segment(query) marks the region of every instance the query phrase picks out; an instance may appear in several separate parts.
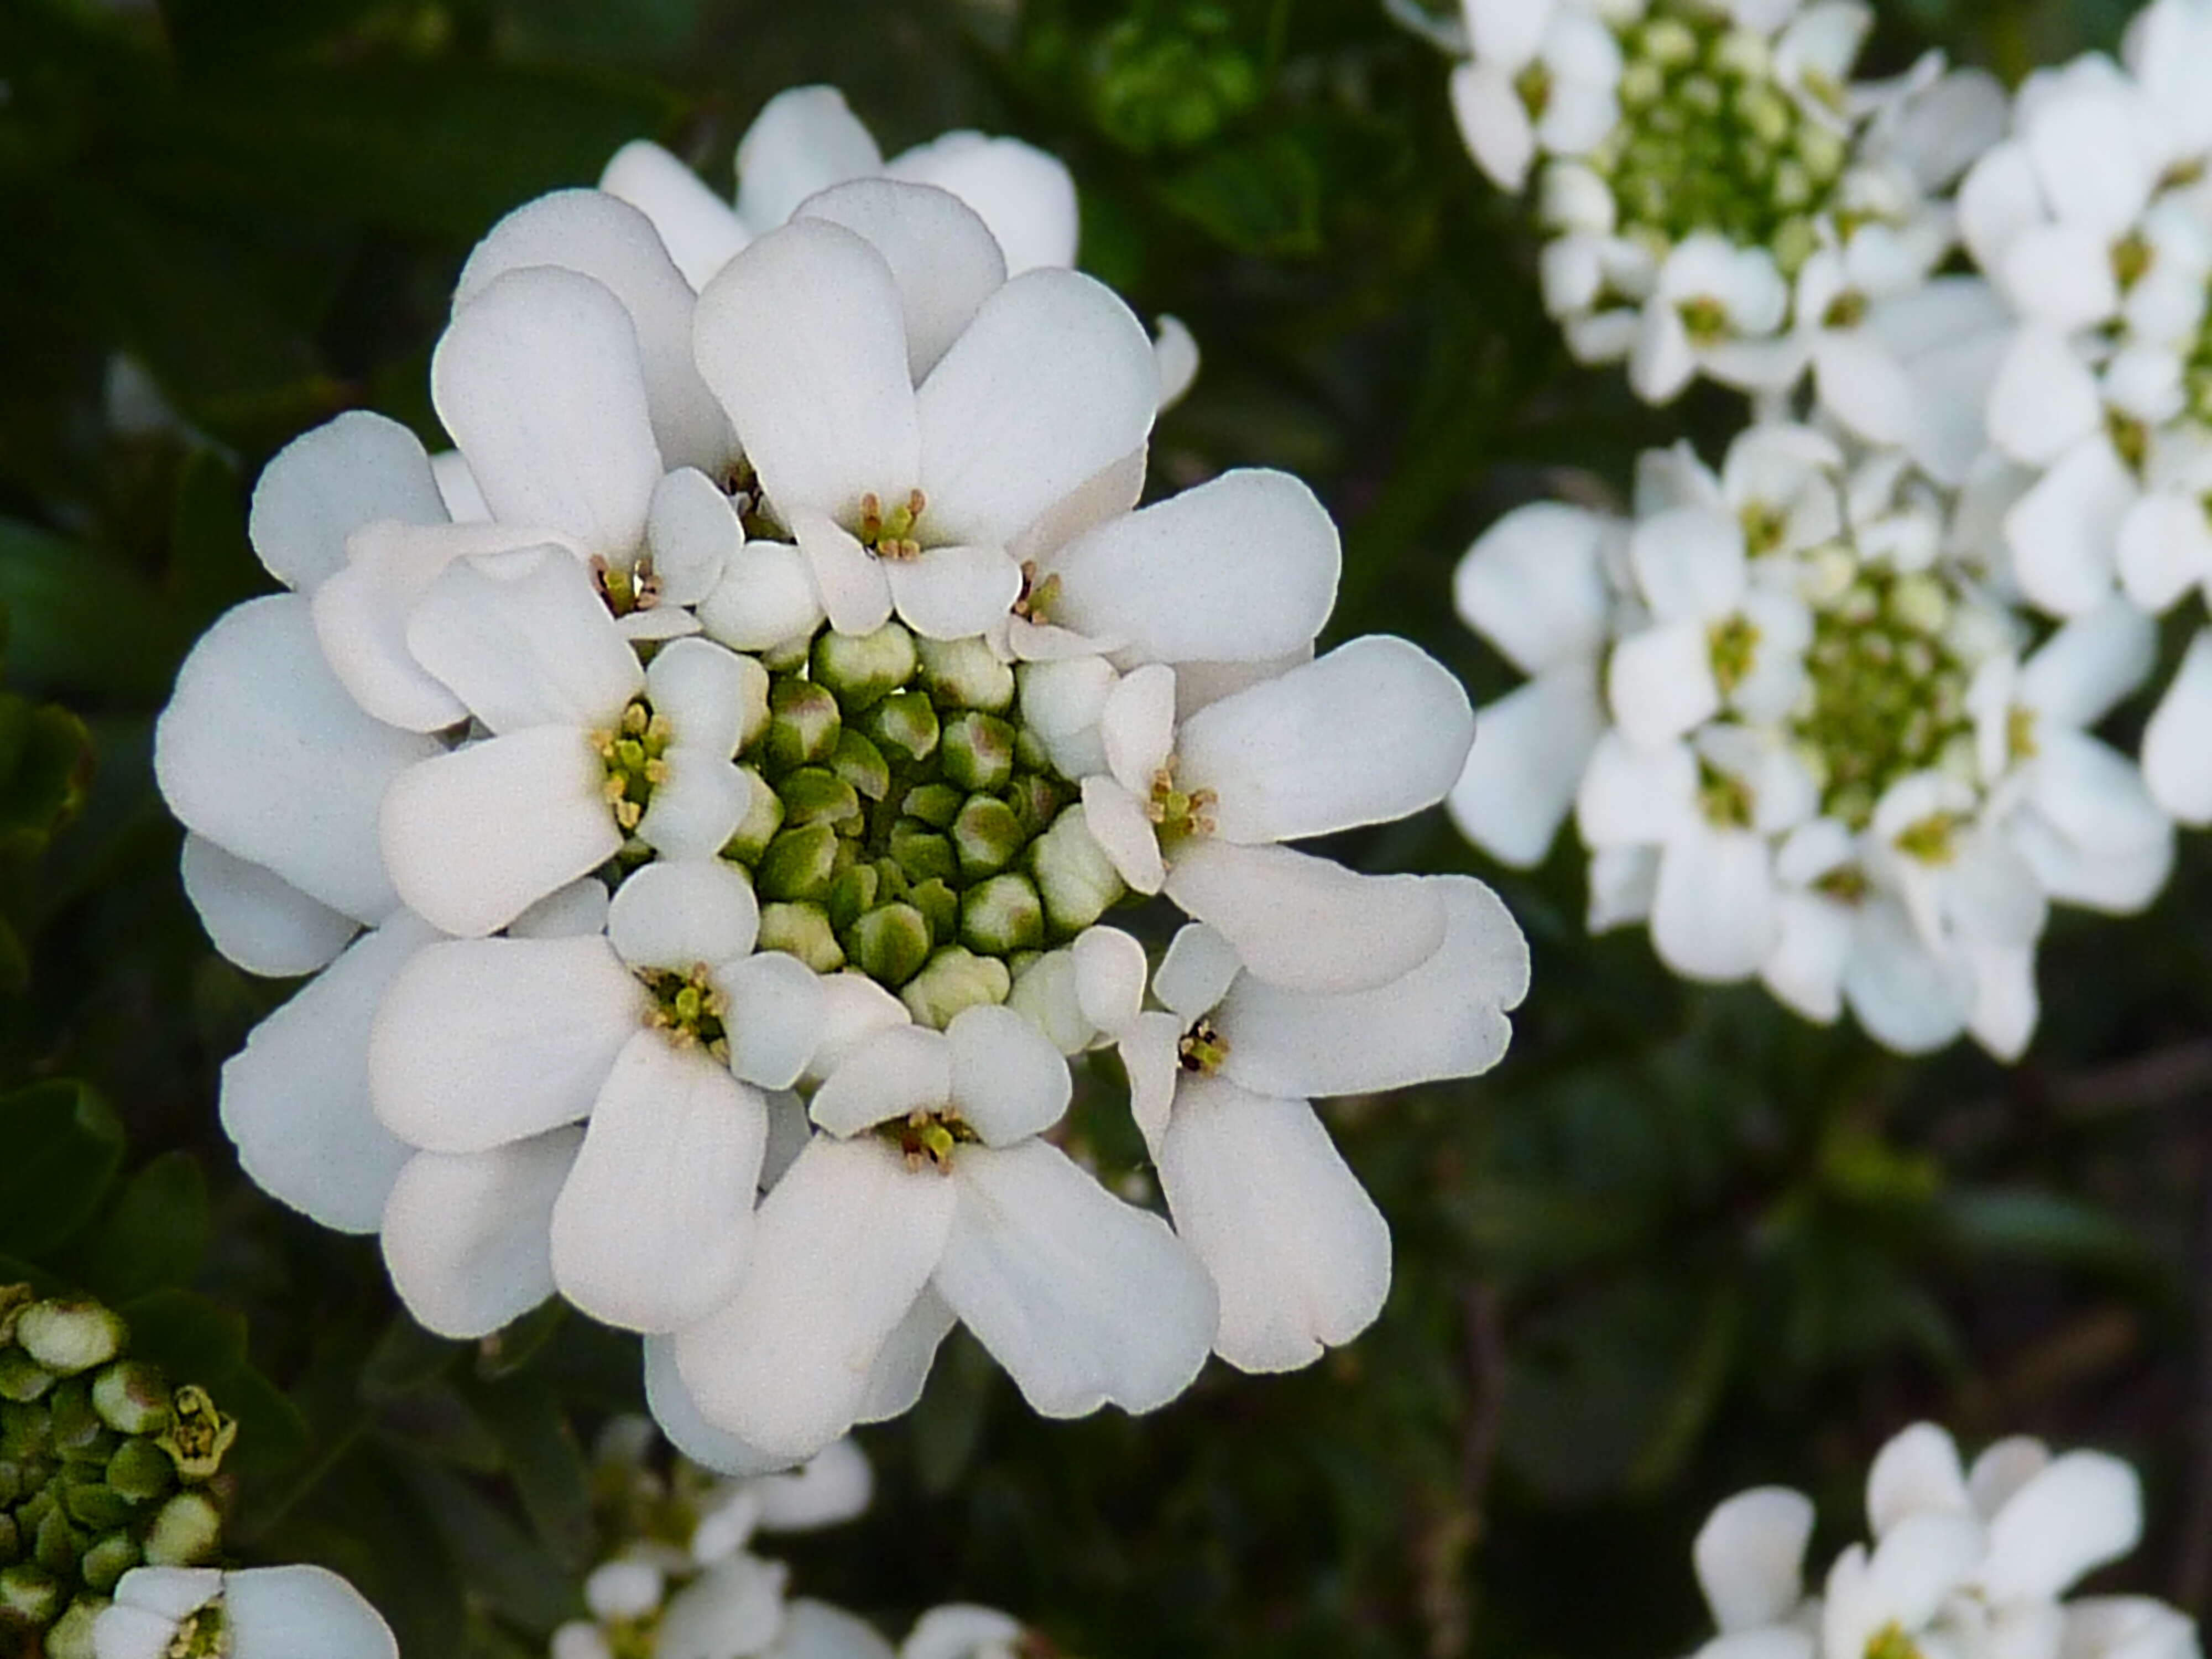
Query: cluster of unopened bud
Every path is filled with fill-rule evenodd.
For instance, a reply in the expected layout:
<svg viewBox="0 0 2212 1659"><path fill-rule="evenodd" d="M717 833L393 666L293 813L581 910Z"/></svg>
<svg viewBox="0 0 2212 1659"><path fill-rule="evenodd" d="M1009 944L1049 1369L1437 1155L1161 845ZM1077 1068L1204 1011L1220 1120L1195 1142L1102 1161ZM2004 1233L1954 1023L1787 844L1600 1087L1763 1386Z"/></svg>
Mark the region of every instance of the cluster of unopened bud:
<svg viewBox="0 0 2212 1659"><path fill-rule="evenodd" d="M1830 204L1849 153L1844 131L1809 112L1796 92L1779 82L1767 40L1730 22L1722 9L1686 0L1664 0L1620 30L1624 61L1619 91L1621 122L1589 159L1614 195L1620 234L1650 243L1659 254L1693 232L1715 232L1743 246L1766 246L1787 274L1817 246L1815 219Z"/></svg>
<svg viewBox="0 0 2212 1659"><path fill-rule="evenodd" d="M947 642L919 639L895 621L864 636L827 630L763 659L770 673L767 726L739 757L767 783L722 854L750 868L762 910L760 946L790 952L821 973L854 967L901 995L917 1020L939 1027L966 1006L1002 1000L1027 957L1082 930L1121 895L1121 884L1076 820L1078 790L1054 770L1038 737L1022 724L1016 674L980 637Z"/></svg>
<svg viewBox="0 0 2212 1659"><path fill-rule="evenodd" d="M201 1388L171 1387L155 1366L125 1357L128 1335L123 1320L97 1302L35 1298L28 1285L0 1286L0 1638L14 1635L25 1650L55 1659L91 1659L93 1624L122 1574L138 1565L182 1566L208 1562L220 1545L222 1515L217 1478L236 1430Z"/></svg>

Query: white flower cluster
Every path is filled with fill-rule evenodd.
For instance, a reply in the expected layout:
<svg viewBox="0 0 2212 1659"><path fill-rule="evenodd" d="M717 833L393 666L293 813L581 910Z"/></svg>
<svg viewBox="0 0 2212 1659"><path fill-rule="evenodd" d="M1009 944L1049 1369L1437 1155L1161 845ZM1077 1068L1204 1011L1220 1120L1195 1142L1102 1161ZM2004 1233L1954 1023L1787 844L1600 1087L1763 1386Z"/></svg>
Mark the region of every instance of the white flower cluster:
<svg viewBox="0 0 2212 1659"><path fill-rule="evenodd" d="M872 1472L857 1444L840 1439L793 1472L738 1480L720 1479L680 1457L659 1466L652 1425L635 1418L616 1419L602 1432L592 1473L595 1504L607 1553L582 1586L588 1618L566 1623L552 1636L549 1659L1013 1659L1030 1650L1024 1626L995 1608L951 1603L926 1612L896 1650L867 1621L823 1601L787 1595L788 1567L751 1552L758 1534L811 1530L848 1521L866 1510L872 1492Z"/></svg>
<svg viewBox="0 0 2212 1659"><path fill-rule="evenodd" d="M1339 581L1336 531L1311 493L1284 474L1240 471L1139 509L1148 434L1165 385L1152 343L1110 290L1050 259L1072 247L1058 166L1005 141L948 140L891 163L954 188L888 176L834 94L780 99L743 146L738 218L648 151L624 151L605 190L556 191L501 221L469 258L432 364L433 401L458 450L439 470L404 428L357 412L299 439L261 477L249 524L256 551L286 589L222 617L186 661L156 734L156 775L187 836L185 884L220 950L255 973L316 975L224 1067L221 1113L246 1170L271 1194L333 1228L379 1234L395 1285L422 1324L454 1337L486 1334L556 1291L606 1323L645 1334L654 1410L720 1468L784 1467L915 1401L943 1336L963 1322L1047 1415L1163 1405L1216 1352L1249 1370L1303 1365L1376 1316L1390 1278L1388 1231L1308 1102L1485 1070L1503 1054L1528 967L1518 928L1472 878L1361 876L1291 845L1430 806L1460 774L1473 732L1464 691L1413 646L1376 636L1314 654ZM1119 1196L1061 1149L1074 1056L1118 1047L1172 1222ZM1107 911L1157 894L1189 919L1158 962Z"/></svg>
<svg viewBox="0 0 2212 1659"><path fill-rule="evenodd" d="M1717 474L1683 447L1642 459L1632 519L1554 503L1521 507L1481 537L1459 568L1455 595L1462 617L1532 678L1491 708L1450 806L1463 831L1504 862L1534 865L1571 809L1590 853L1590 926L1647 921L1661 958L1682 975L1717 982L1756 976L1791 1008L1826 1023L1847 1006L1876 1039L1905 1053L1934 1048L1966 1030L1998 1056L2017 1055L2037 1023L2034 951L2053 900L2116 913L2145 906L2166 881L2174 834L2130 761L2088 731L2150 672L2155 643L2149 619L2117 598L2078 615L2029 650L2027 623L1975 571L1987 504L1942 489L1898 450L1850 447L1811 427L1769 422L1739 435Z"/></svg>
<svg viewBox="0 0 2212 1659"><path fill-rule="evenodd" d="M1699 374L1748 392L1784 392L1813 366L1825 395L1871 441L1901 442L1921 417L1911 393L1913 359L1953 338L1960 296L1930 278L1956 244L1955 216L1942 193L2002 129L2005 100L1993 80L1929 58L1893 82L1854 82L1850 76L1874 14L1856 0L1462 0L1468 58L1453 72L1450 96L1464 138L1479 164L1501 187L1519 192L1535 173L1545 300L1577 358L1591 363L1627 359L1632 387L1649 402L1668 402Z"/></svg>
<svg viewBox="0 0 2212 1659"><path fill-rule="evenodd" d="M2139 1596L2064 1597L2084 1576L2128 1554L2141 1539L2140 1483L2129 1465L2101 1453L2077 1450L2053 1455L2041 1442L2022 1436L1993 1443L1966 1469L1946 1431L1924 1422L1903 1431L1881 1449L1869 1474L1866 1504L1872 1544L1852 1543L1832 1562L1820 1595L1807 1595L1802 1573L1815 1512L1804 1495L1779 1486L1753 1489L1722 1503L1699 1533L1692 1550L1696 1571L1719 1633L1698 1650L1698 1659L2017 1659L2063 1654L2067 1659L2197 1659L2200 1648L2194 1622L2166 1603Z"/></svg>
<svg viewBox="0 0 2212 1659"><path fill-rule="evenodd" d="M115 1587L112 1603L100 1613L91 1631L94 1659L295 1659L307 1650L323 1659L399 1659L397 1640L379 1613L346 1580L320 1566L286 1565L225 1572L211 1568L141 1566L126 1572Z"/></svg>

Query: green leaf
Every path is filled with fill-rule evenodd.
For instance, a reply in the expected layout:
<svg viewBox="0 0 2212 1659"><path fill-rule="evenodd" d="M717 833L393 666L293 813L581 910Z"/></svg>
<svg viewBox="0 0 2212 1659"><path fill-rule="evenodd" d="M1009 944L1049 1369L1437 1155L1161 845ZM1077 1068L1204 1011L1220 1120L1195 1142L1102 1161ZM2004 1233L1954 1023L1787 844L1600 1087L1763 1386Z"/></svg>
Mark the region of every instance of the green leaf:
<svg viewBox="0 0 2212 1659"><path fill-rule="evenodd" d="M409 1457L399 1466L438 1528L471 1589L481 1592L500 1613L528 1627L542 1642L557 1625L582 1613L576 1576L549 1549L453 1472L425 1458Z"/></svg>
<svg viewBox="0 0 2212 1659"><path fill-rule="evenodd" d="M442 1376L465 1350L465 1344L437 1336L425 1329L403 1310L395 1315L371 1352L361 1375L362 1395L372 1400L391 1399L410 1393Z"/></svg>
<svg viewBox="0 0 2212 1659"><path fill-rule="evenodd" d="M205 1176L191 1154L178 1150L156 1158L130 1179L97 1229L89 1233L70 1264L76 1277L95 1293L117 1305L164 1287L182 1286L195 1275L210 1244L211 1224Z"/></svg>
<svg viewBox="0 0 2212 1659"><path fill-rule="evenodd" d="M161 1365L173 1383L198 1382L213 1392L247 1364L246 1322L243 1316L191 1291L166 1287L116 1306L131 1327L132 1354ZM218 1404L228 1407L218 1394Z"/></svg>
<svg viewBox="0 0 2212 1659"><path fill-rule="evenodd" d="M125 1145L122 1128L113 1112L88 1085L69 1079L38 1084L0 1097L0 1142L9 1149L0 1161L0 1250L33 1257L66 1240L90 1218L116 1173Z"/></svg>
<svg viewBox="0 0 2212 1659"><path fill-rule="evenodd" d="M490 1384L463 1377L457 1382L461 1395L499 1445L526 1513L541 1537L561 1559L577 1570L585 1565L593 1540L586 1464L568 1424L559 1395L533 1377L520 1376Z"/></svg>
<svg viewBox="0 0 2212 1659"><path fill-rule="evenodd" d="M2060 1193L2021 1188L1953 1190L1944 1195L1939 1212L1954 1243L1967 1254L1983 1258L2046 1262L2134 1275L2156 1272L2160 1261L2149 1243L2124 1220L2093 1204Z"/></svg>
<svg viewBox="0 0 2212 1659"><path fill-rule="evenodd" d="M181 614L137 573L106 553L13 520L0 518L0 597L13 625L8 667L11 681L43 690L94 693L123 701L153 703L165 697L198 619Z"/></svg>
<svg viewBox="0 0 2212 1659"><path fill-rule="evenodd" d="M1158 187L1167 205L1231 249L1244 254L1276 256L1310 255L1321 249L1321 173L1303 145L1287 134L1274 132L1238 145L1211 150L1192 164L1168 175Z"/></svg>

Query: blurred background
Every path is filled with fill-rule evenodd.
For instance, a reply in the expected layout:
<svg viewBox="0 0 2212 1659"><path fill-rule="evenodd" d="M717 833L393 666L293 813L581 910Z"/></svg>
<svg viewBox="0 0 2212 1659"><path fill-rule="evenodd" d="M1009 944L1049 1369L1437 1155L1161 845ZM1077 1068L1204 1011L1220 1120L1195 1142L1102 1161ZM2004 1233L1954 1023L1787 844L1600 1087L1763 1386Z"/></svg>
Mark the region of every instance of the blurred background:
<svg viewBox="0 0 2212 1659"><path fill-rule="evenodd" d="M1473 535L1522 500L1622 491L1637 450L1690 431L1713 460L1741 408L1711 388L1664 412L1567 360L1536 301L1533 239L1460 148L1438 52L1364 0L179 0L156 6L0 0L0 599L8 626L0 795L0 1279L48 1270L125 1303L146 1349L200 1377L242 1419L240 1547L338 1565L385 1607L410 1659L541 1653L587 1561L589 1436L640 1398L634 1346L549 1307L478 1348L434 1340L396 1314L373 1243L325 1235L246 1183L214 1120L216 1069L290 987L249 979L213 955L185 902L149 762L151 722L188 644L222 609L269 586L242 533L252 480L287 439L349 406L379 409L439 446L427 361L471 242L531 194L591 181L622 141L657 137L726 191L737 137L784 86L834 82L890 153L953 126L1016 135L1060 154L1081 186L1084 264L1147 313L1180 315L1204 349L1200 380L1155 437L1156 489L1250 462L1304 474L1345 527L1346 571L1332 636L1401 631L1462 672L1480 701L1514 679L1451 616L1449 575ZM2024 1430L2135 1457L2150 1496L2147 1547L2099 1583L2212 1606L2212 862L2197 836L2151 914L2118 923L2060 912L2042 956L2043 1026L2009 1071L1964 1048L1917 1063L1796 1019L1756 988L1705 991L1667 975L1640 931L1589 940L1572 837L1532 877L1488 868L1437 811L1333 849L1364 867L1474 871L1500 887L1532 939L1537 976L1510 1054L1488 1079L1331 1109L1331 1123L1396 1231L1398 1282L1383 1320L1353 1347L1292 1378L1209 1374L1158 1417L1046 1425L957 1337L911 1419L866 1434L883 1492L867 1519L793 1546L794 1588L896 1620L952 1597L1006 1606L1077 1656L1651 1656L1687 1651L1705 1632L1687 1552L1705 1510L1744 1485L1794 1482L1821 1500L1817 1559L1862 1529L1858 1488L1873 1449L1917 1415L1947 1420L1970 1445ZM1881 0L1875 72L1937 46L2008 77L2118 40L2122 0Z"/></svg>

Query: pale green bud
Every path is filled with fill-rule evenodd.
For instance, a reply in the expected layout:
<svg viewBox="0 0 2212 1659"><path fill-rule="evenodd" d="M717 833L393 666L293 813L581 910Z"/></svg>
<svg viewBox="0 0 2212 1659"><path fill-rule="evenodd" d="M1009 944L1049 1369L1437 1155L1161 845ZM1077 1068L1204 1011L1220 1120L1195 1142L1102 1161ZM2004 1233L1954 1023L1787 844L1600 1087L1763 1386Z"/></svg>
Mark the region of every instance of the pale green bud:
<svg viewBox="0 0 2212 1659"><path fill-rule="evenodd" d="M1686 24L1675 19L1662 16L1647 23L1640 34L1641 55L1652 63L1666 68L1681 67L1693 60L1698 50L1695 34Z"/></svg>
<svg viewBox="0 0 2212 1659"><path fill-rule="evenodd" d="M992 795L969 796L952 825L951 834L962 872L971 877L1002 870L1018 853L1028 838L1013 808Z"/></svg>
<svg viewBox="0 0 2212 1659"><path fill-rule="evenodd" d="M875 905L883 885L882 874L874 864L859 863L839 873L832 883L825 905L831 926L841 933L851 927L861 915Z"/></svg>
<svg viewBox="0 0 2212 1659"><path fill-rule="evenodd" d="M935 879L949 880L958 873L957 858L951 842L946 836L917 823L902 822L894 825L888 842L890 855L909 879L917 883Z"/></svg>
<svg viewBox="0 0 2212 1659"><path fill-rule="evenodd" d="M783 830L769 843L756 870L756 886L762 898L769 900L818 900L825 897L836 872L838 836L833 825L825 823Z"/></svg>
<svg viewBox="0 0 2212 1659"><path fill-rule="evenodd" d="M819 904L799 902L774 902L762 907L757 948L763 951L780 951L793 956L818 974L832 973L845 966L846 957L824 909Z"/></svg>
<svg viewBox="0 0 2212 1659"><path fill-rule="evenodd" d="M812 649L812 678L831 690L848 710L856 712L867 708L906 684L915 672L918 659L915 637L901 624L892 622L870 634L857 636L826 629L816 637Z"/></svg>
<svg viewBox="0 0 2212 1659"><path fill-rule="evenodd" d="M943 783L933 783L918 787L908 792L901 804L902 811L937 829L949 829L956 821L965 799L958 790Z"/></svg>
<svg viewBox="0 0 2212 1659"><path fill-rule="evenodd" d="M1030 843L1030 861L1047 914L1055 929L1073 933L1094 923L1125 892L1124 884L1112 863L1088 831L1080 805L1066 808L1044 834Z"/></svg>
<svg viewBox="0 0 2212 1659"><path fill-rule="evenodd" d="M991 957L975 955L957 945L939 951L899 994L915 1022L941 1030L966 1007L1004 1002L1011 989L1011 974L1004 963Z"/></svg>
<svg viewBox="0 0 2212 1659"><path fill-rule="evenodd" d="M124 1441L109 1459L104 1474L107 1486L134 1502L142 1503L166 1492L175 1482L175 1466L169 1455L150 1441L135 1438Z"/></svg>
<svg viewBox="0 0 2212 1659"><path fill-rule="evenodd" d="M980 635L951 641L917 641L924 686L941 706L1000 713L1011 706L1015 696L1015 678L1011 665L1000 660Z"/></svg>
<svg viewBox="0 0 2212 1659"><path fill-rule="evenodd" d="M94 1659L94 1627L100 1613L110 1604L104 1595L80 1596L75 1599L44 1637L44 1650L46 1659Z"/></svg>
<svg viewBox="0 0 2212 1659"><path fill-rule="evenodd" d="M902 751L912 763L926 759L935 751L939 738L939 720L934 705L925 692L908 690L889 696L868 713L869 729L878 742L886 750Z"/></svg>
<svg viewBox="0 0 2212 1659"><path fill-rule="evenodd" d="M994 791L1004 787L1012 776L1016 733L1010 723L986 713L965 712L945 722L940 743L941 765L947 781L970 793Z"/></svg>
<svg viewBox="0 0 2212 1659"><path fill-rule="evenodd" d="M40 1399L51 1389L55 1380L53 1374L42 1367L20 1349L0 1350L0 1399L27 1403Z"/></svg>
<svg viewBox="0 0 2212 1659"><path fill-rule="evenodd" d="M765 759L772 769L787 769L826 759L834 753L842 720L836 700L827 689L803 681L787 679L777 682L770 693L770 719L764 739Z"/></svg>
<svg viewBox="0 0 2212 1659"><path fill-rule="evenodd" d="M142 1361L125 1360L110 1364L95 1376L89 1390L92 1405L103 1424L121 1434L132 1435L157 1432L167 1424L170 1413L169 1391L158 1369Z"/></svg>
<svg viewBox="0 0 2212 1659"><path fill-rule="evenodd" d="M863 820L859 794L852 784L824 767L807 766L791 772L776 787L785 805L787 832L817 824L830 824L842 834L858 834Z"/></svg>
<svg viewBox="0 0 2212 1659"><path fill-rule="evenodd" d="M1001 957L1014 950L1036 947L1044 941L1043 907L1033 884L1024 876L1009 873L994 876L969 890L962 899L960 935L963 942L976 951Z"/></svg>
<svg viewBox="0 0 2212 1659"><path fill-rule="evenodd" d="M770 680L769 670L754 656L738 654L738 704L741 712L738 751L750 749L767 732L770 718L769 702Z"/></svg>
<svg viewBox="0 0 2212 1659"><path fill-rule="evenodd" d="M751 787L746 813L721 850L721 856L750 864L757 863L783 824L786 807L778 794L751 768L740 768Z"/></svg>
<svg viewBox="0 0 2212 1659"><path fill-rule="evenodd" d="M194 1490L178 1492L163 1504L149 1529L143 1545L144 1559L149 1565L165 1566L196 1565L213 1556L221 1540L222 1521L219 1510L204 1492Z"/></svg>
<svg viewBox="0 0 2212 1659"><path fill-rule="evenodd" d="M24 1310L16 1322L16 1342L40 1364L58 1375L70 1376L115 1358L125 1340L126 1330L122 1319L103 1306L92 1302L53 1300L38 1303Z"/></svg>
<svg viewBox="0 0 2212 1659"><path fill-rule="evenodd" d="M848 725L841 733L830 768L861 796L871 801L882 801L888 795L890 787L890 771L885 758L875 742Z"/></svg>
<svg viewBox="0 0 2212 1659"><path fill-rule="evenodd" d="M854 962L880 984L894 990L913 978L928 959L932 946L931 927L921 910L910 903L895 902L878 907L860 916L851 930L849 939Z"/></svg>
<svg viewBox="0 0 2212 1659"><path fill-rule="evenodd" d="M62 1589L54 1577L33 1564L20 1563L0 1571L0 1621L9 1616L35 1627L47 1626L58 1615L62 1607Z"/></svg>
<svg viewBox="0 0 2212 1659"><path fill-rule="evenodd" d="M1009 966L1015 975L1006 1004L1037 1026L1064 1054L1073 1055L1085 1050L1096 1033L1082 1012L1076 988L1076 966L1072 951L1060 949L1038 954L1023 953L1026 962L1010 957Z"/></svg>

